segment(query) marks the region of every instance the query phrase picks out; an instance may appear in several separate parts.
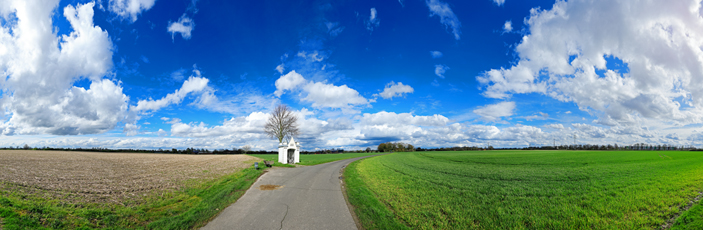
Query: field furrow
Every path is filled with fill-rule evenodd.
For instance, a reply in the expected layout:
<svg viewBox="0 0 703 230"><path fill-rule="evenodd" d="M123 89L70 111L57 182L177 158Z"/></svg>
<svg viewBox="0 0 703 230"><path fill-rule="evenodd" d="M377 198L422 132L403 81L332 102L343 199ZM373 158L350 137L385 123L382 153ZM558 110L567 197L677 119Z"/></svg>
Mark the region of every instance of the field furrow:
<svg viewBox="0 0 703 230"><path fill-rule="evenodd" d="M394 213L398 221L413 229L611 229L658 229L670 218L681 213L681 208L685 206L703 190L703 153L684 151L659 152L655 151L476 151L472 152L428 152L396 153L364 160L352 167L376 197Z"/></svg>

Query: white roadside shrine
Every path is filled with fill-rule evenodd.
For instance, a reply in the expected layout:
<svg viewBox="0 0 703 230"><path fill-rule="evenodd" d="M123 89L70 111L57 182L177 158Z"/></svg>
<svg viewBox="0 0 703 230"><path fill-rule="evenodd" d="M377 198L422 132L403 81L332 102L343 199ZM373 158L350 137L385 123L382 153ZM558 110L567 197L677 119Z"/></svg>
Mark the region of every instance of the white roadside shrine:
<svg viewBox="0 0 703 230"><path fill-rule="evenodd" d="M278 162L285 164L293 164L298 163L300 162L299 158L301 145L299 143L295 142L294 138L291 138L289 142L287 144L283 143L279 143L278 154Z"/></svg>

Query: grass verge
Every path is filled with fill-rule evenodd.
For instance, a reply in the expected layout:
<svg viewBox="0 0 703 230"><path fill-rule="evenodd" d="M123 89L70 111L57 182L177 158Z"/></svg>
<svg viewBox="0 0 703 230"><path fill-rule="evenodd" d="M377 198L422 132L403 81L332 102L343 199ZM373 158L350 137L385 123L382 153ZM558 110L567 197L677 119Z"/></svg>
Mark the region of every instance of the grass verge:
<svg viewBox="0 0 703 230"><path fill-rule="evenodd" d="M314 165L326 163L341 160L359 157L365 156L376 155L380 153L339 153L337 154L300 154L300 160L299 165ZM260 158L265 160L276 161L278 160L278 154L248 154L248 155ZM283 164L276 162L273 166L290 167L295 167L287 164Z"/></svg>
<svg viewBox="0 0 703 230"><path fill-rule="evenodd" d="M0 216L3 220L3 229L92 229L96 228L113 229L190 229L199 227L205 224L218 213L241 197L262 172L251 167L229 175L202 183L193 182L187 187L178 191L148 195L140 204L128 205L97 203L69 204L57 199L47 199L11 191L0 191Z"/></svg>
<svg viewBox="0 0 703 230"><path fill-rule="evenodd" d="M379 201L376 196L368 187L359 173L357 166L364 159L350 163L344 171L344 182L346 186L348 202L354 207L354 211L359 219L360 223L364 229L409 229L397 220L394 213L387 208L386 205Z"/></svg>

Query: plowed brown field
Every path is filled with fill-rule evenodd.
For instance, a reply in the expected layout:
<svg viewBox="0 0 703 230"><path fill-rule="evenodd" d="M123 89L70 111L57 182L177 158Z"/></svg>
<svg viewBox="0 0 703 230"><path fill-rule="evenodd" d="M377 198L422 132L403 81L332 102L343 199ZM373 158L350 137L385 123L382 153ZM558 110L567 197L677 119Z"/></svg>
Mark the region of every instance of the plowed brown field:
<svg viewBox="0 0 703 230"><path fill-rule="evenodd" d="M127 199L131 202L138 201L140 197L144 197L151 193L160 193L180 188L190 183L211 179L235 172L250 166L257 158L244 155L188 155L166 154L118 153L48 151L19 150L1 150L0 155L0 190L11 191L16 191L22 194L31 194L73 203L94 202L124 203Z"/></svg>

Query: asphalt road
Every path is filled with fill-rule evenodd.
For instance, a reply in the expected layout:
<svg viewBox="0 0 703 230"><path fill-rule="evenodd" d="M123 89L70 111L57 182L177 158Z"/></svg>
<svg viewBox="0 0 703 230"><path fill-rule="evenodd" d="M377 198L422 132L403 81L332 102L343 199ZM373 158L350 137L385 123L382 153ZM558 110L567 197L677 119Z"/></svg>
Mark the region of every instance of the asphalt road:
<svg viewBox="0 0 703 230"><path fill-rule="evenodd" d="M278 168L272 169L259 178L245 194L235 203L223 210L216 218L201 229L205 230L218 229L357 229L356 225L343 196L340 183L341 169L351 162L365 157L355 158L311 166L292 168ZM261 190L262 185L270 189L276 186L282 186L272 190Z"/></svg>

